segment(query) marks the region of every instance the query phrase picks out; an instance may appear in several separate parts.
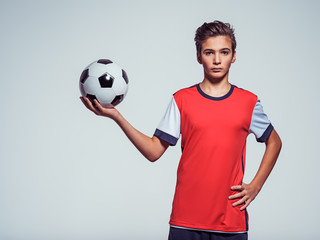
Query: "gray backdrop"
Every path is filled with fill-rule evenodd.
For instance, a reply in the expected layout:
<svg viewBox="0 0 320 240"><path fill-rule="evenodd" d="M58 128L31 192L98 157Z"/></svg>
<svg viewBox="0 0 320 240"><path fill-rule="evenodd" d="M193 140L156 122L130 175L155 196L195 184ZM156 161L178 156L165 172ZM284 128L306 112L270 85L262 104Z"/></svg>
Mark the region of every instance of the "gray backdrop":
<svg viewBox="0 0 320 240"><path fill-rule="evenodd" d="M275 168L258 197L249 207L250 223L249 239L316 239L318 234L319 198L318 190L319 148L319 81L318 72L320 35L319 30L319 1L309 1L110 1L0 1L1 98L0 139L0 239L46 240L51 239L145 239L162 240L167 238L168 224L175 184L175 176L180 154L180 145L170 148L158 162L150 163L134 148L114 122L108 119L96 116L85 109L79 99L78 79L83 69L91 62L100 58L108 58L118 63L127 71L130 82L129 92L118 108L127 119L138 129L151 137L166 108L172 93L181 88L200 82L203 76L201 66L196 62L193 38L196 28L206 21L219 20L230 23L236 28L237 48L237 60L231 68L230 82L257 94L261 100L264 108L283 141L283 149ZM247 165L245 178L246 182L250 181L258 168L264 149L264 144L256 143L253 135L248 137Z"/></svg>

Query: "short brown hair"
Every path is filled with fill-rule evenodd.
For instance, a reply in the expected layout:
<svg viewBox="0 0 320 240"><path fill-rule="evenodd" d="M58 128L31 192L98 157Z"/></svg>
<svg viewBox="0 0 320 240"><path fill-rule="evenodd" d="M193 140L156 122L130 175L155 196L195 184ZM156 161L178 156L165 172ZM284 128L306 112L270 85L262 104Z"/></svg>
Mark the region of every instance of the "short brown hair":
<svg viewBox="0 0 320 240"><path fill-rule="evenodd" d="M234 53L236 48L236 41L234 33L234 30L229 23L225 23L216 20L216 21L208 23L205 22L204 24L199 27L196 31L195 38L194 38L196 46L197 52L201 52L202 43L210 37L223 36L228 36L230 39L232 43L232 53Z"/></svg>

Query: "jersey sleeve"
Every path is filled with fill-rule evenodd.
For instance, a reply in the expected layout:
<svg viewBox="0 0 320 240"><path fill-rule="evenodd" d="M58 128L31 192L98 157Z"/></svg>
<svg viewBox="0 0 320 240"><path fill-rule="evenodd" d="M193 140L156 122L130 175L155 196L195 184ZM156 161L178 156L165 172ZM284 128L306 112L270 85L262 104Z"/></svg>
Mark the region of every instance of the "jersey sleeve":
<svg viewBox="0 0 320 240"><path fill-rule="evenodd" d="M260 102L260 100L257 100L257 101L252 114L251 122L249 130L249 133L253 133L255 136L257 141L260 142L265 142L269 137L273 129L274 129L266 114L264 113L263 108Z"/></svg>
<svg viewBox="0 0 320 240"><path fill-rule="evenodd" d="M167 142L172 146L176 145L177 142L180 136L180 112L174 98L173 96L172 98L163 117L153 135Z"/></svg>

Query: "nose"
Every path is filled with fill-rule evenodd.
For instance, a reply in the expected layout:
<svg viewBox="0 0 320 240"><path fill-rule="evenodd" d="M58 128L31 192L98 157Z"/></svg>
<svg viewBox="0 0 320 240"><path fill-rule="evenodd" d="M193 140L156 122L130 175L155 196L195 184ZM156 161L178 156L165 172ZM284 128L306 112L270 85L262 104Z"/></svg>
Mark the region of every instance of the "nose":
<svg viewBox="0 0 320 240"><path fill-rule="evenodd" d="M221 62L220 54L215 54L214 56L213 63L216 64L220 64Z"/></svg>

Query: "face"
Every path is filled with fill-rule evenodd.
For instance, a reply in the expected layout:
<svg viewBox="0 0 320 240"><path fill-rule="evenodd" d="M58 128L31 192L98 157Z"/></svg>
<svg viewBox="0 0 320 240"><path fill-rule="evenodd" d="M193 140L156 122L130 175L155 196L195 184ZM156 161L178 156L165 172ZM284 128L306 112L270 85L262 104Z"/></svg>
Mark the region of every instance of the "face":
<svg viewBox="0 0 320 240"><path fill-rule="evenodd" d="M215 37L211 37L206 40L202 44L202 48L200 53L197 53L198 62L203 65L205 79L216 82L223 80L228 78L229 69L231 65L236 59L236 52L232 53L232 44L230 38L226 36L217 36Z"/></svg>

